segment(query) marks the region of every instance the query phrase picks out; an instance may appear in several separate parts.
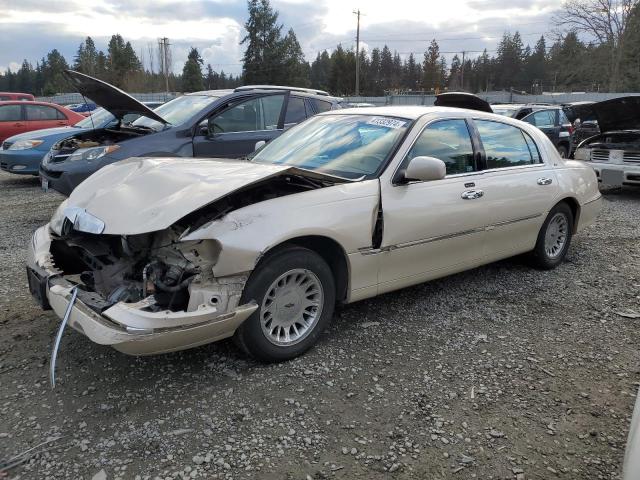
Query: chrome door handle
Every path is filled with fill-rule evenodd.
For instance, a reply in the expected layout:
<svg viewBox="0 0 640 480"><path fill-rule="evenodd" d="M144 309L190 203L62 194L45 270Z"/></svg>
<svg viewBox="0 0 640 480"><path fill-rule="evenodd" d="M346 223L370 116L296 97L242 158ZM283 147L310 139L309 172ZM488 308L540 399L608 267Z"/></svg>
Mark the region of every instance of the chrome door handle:
<svg viewBox="0 0 640 480"><path fill-rule="evenodd" d="M466 190L468 191L464 191L461 195L461 198L466 200L475 199L482 197L485 193L481 190Z"/></svg>
<svg viewBox="0 0 640 480"><path fill-rule="evenodd" d="M552 182L552 178L542 177L537 179L537 184L540 185L550 185Z"/></svg>

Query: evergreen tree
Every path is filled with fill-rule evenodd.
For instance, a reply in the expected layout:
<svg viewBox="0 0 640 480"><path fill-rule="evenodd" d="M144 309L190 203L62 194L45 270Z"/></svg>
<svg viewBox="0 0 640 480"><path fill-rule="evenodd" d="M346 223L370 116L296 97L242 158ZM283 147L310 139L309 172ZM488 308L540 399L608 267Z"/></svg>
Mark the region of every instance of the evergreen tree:
<svg viewBox="0 0 640 480"><path fill-rule="evenodd" d="M624 43L623 45L621 67L621 80L623 91L640 91L640 3L638 3L630 13L625 29Z"/></svg>
<svg viewBox="0 0 640 480"><path fill-rule="evenodd" d="M278 13L272 9L269 0L248 0L248 9L249 17L245 25L248 34L241 40L241 45L247 44L243 59L243 76L246 84L267 84L276 83L272 80L277 77L283 64L283 52L281 35L282 25L278 24Z"/></svg>
<svg viewBox="0 0 640 480"><path fill-rule="evenodd" d="M423 66L423 80L422 84L425 91L437 90L442 86L443 76L441 69L439 46L435 39L433 39L424 55Z"/></svg>
<svg viewBox="0 0 640 480"><path fill-rule="evenodd" d="M191 47L187 60L184 65L182 75L182 91L187 92L191 92L203 90L203 80L201 68L203 64L203 61L196 47Z"/></svg>
<svg viewBox="0 0 640 480"><path fill-rule="evenodd" d="M295 34L293 29L289 29L281 44L283 59L283 64L282 68L278 70L279 76L277 83L285 85L304 87L309 86L309 74L310 76L309 66L305 59L304 54Z"/></svg>

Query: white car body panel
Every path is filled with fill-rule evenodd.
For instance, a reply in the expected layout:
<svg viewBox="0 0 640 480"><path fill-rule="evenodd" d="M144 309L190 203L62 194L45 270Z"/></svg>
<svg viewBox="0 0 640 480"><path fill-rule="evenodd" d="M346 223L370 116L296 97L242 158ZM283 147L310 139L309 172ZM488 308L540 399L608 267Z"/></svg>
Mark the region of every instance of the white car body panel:
<svg viewBox="0 0 640 480"><path fill-rule="evenodd" d="M195 328L192 311L184 312L184 333L179 333L180 314L165 315L163 324L179 328L175 337L157 337L151 315L136 312L130 305L110 308L113 331L105 327L105 315L97 317L86 308L74 308L72 326L83 332L92 331L91 340L111 345L130 354L147 354L186 348L233 335L237 326L255 310L255 304L238 305L244 283L266 253L287 242L319 237L337 244L347 264L346 292L341 300L347 303L450 274L531 250L548 212L561 200L567 200L577 213L575 232L592 222L600 209L600 196L594 171L582 162L561 159L550 141L540 130L526 123L488 113L448 108L418 107L378 107L336 111L327 114L388 115L412 120L414 124L378 178L351 182L282 165L268 165L241 161L180 159L132 159L104 168L80 185L52 218L51 229L59 235L65 209L82 209L104 223L104 234L127 236L167 230L179 219L226 196L260 182L284 175L301 175L319 181L338 180L333 185L263 200L231 211L221 217L184 233L179 242L211 241L217 257L209 266L211 279L190 286L190 294L199 300L189 302L189 309L203 309L204 321L215 325L204 332ZM452 118L479 118L505 123L526 131L537 144L545 163L460 174L433 181L394 184L394 175L421 129L432 121ZM58 314L68 302L69 286L52 263L49 248L52 233L37 231L31 246L29 265L46 275L53 275L59 284L47 287L47 296ZM381 245L374 245L374 232L381 208L383 224ZM484 196L471 200L462 199L461 194L468 189L483 189ZM207 294L222 295L224 302L212 310L206 303ZM152 330L123 337L128 327ZM540 184L539 179L550 179L550 183Z"/></svg>

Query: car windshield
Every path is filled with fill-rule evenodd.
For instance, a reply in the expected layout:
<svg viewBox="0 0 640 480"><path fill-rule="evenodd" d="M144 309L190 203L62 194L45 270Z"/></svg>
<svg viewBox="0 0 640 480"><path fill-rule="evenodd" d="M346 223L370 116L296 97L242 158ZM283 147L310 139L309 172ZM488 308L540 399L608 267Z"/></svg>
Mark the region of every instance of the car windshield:
<svg viewBox="0 0 640 480"><path fill-rule="evenodd" d="M207 95L186 95L174 99L153 110L171 125L180 125L197 113L213 103L218 97ZM151 128L155 130L160 130L164 127L161 123L146 117L141 117L132 123L133 126Z"/></svg>
<svg viewBox="0 0 640 480"><path fill-rule="evenodd" d="M79 128L104 128L106 125L115 120L114 115L102 108L100 108L96 110L95 109L92 115L82 120L74 125L74 127Z"/></svg>
<svg viewBox="0 0 640 480"><path fill-rule="evenodd" d="M492 107L493 112L496 114L508 117L514 117L514 116L517 111L517 109L509 108L500 108Z"/></svg>
<svg viewBox="0 0 640 480"><path fill-rule="evenodd" d="M269 143L250 157L251 161L259 163L282 164L352 179L356 179L376 174L410 124L409 120L383 116L365 115L335 115L317 116L289 130Z"/></svg>

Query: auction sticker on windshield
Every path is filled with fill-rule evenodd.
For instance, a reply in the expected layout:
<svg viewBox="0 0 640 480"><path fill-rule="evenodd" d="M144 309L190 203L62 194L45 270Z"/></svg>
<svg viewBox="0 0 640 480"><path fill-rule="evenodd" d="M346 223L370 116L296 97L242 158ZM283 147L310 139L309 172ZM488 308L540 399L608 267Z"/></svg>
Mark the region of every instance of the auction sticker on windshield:
<svg viewBox="0 0 640 480"><path fill-rule="evenodd" d="M407 122L405 121L392 118L384 117L372 117L367 123L367 124L385 127L396 129L401 128L405 126Z"/></svg>

